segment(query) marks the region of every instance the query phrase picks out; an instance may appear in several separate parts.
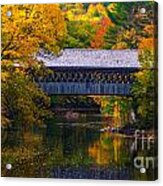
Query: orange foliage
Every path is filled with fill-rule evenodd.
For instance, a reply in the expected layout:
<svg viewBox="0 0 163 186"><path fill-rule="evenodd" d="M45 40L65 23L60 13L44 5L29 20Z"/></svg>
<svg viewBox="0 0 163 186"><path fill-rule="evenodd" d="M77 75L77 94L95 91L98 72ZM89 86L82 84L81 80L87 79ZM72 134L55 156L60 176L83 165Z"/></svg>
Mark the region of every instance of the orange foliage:
<svg viewBox="0 0 163 186"><path fill-rule="evenodd" d="M144 33L148 36L145 38L141 38L139 45L139 49L145 49L149 50L154 49L156 42L154 35L155 31L155 26L151 24L152 25L146 25L144 28Z"/></svg>
<svg viewBox="0 0 163 186"><path fill-rule="evenodd" d="M96 33L91 43L91 48L102 48L104 44L104 36L109 26L113 25L111 21L108 17L103 17L99 23L99 27L96 32Z"/></svg>
<svg viewBox="0 0 163 186"><path fill-rule="evenodd" d="M143 38L140 43L139 45L139 49L147 49L147 50L155 48L154 47L154 42L155 44L154 39L153 37L151 38Z"/></svg>

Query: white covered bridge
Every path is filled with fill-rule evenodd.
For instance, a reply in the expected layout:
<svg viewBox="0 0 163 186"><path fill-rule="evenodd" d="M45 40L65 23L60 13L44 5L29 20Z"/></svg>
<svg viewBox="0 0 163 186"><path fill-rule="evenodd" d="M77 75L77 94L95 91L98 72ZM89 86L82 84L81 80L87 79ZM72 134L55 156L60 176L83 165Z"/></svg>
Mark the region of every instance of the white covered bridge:
<svg viewBox="0 0 163 186"><path fill-rule="evenodd" d="M119 95L130 96L131 92L131 88L133 81L133 73L139 70L140 66L138 59L138 54L137 50L103 50L81 49L65 49L59 56L55 56L41 52L37 56L38 60L43 61L45 65L49 68L55 72L48 77L38 81L39 86L46 92L50 95L56 94L65 95L69 94L74 95L89 95L93 94L100 95Z"/></svg>

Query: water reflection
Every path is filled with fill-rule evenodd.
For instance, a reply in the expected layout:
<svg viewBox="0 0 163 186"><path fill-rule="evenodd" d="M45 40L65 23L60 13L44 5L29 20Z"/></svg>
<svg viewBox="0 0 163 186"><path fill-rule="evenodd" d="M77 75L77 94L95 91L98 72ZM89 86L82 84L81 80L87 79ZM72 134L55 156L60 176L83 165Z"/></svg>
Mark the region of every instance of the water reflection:
<svg viewBox="0 0 163 186"><path fill-rule="evenodd" d="M111 164L111 165L118 166L125 166L125 162L131 161L130 160L130 155L128 150L127 152L124 148L127 144L129 147L129 143L131 143L131 141L128 141L128 145L123 135L117 134L112 134L108 132L102 132L104 133L100 133L100 136L98 140L97 140L89 146L88 151L90 156L93 157L97 165L107 166Z"/></svg>
<svg viewBox="0 0 163 186"><path fill-rule="evenodd" d="M41 128L37 127L32 127L27 132L22 129L11 128L7 130L2 128L4 136L2 146L2 176L37 177L47 177L70 178L81 178L104 179L132 179L149 180L154 179L151 170L142 176L139 171L134 168L133 163L134 154L131 150L133 139L121 134L113 133L106 131L101 132L100 129L108 126L108 121L104 120L101 115L92 115L85 115L78 119L78 121L71 122L61 115L48 121L46 127ZM10 171L6 170L5 166L7 163L11 163L13 167ZM113 122L110 119L109 122Z"/></svg>

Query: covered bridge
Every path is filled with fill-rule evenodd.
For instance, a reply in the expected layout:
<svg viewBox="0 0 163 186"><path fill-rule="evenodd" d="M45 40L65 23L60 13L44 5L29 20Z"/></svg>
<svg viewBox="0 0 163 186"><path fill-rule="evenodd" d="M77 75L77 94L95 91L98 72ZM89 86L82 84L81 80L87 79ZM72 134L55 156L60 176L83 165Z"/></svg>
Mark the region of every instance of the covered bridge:
<svg viewBox="0 0 163 186"><path fill-rule="evenodd" d="M76 95L82 94L83 95L89 95L93 94L100 95L117 95L130 96L131 92L131 88L133 81L133 77L132 73L137 72L140 66L138 59L138 54L137 50L105 50L83 49L64 49L59 56L55 56L51 54L47 54L41 51L37 56L38 60L43 61L45 65L49 68L55 72L47 78L39 81L39 86L46 92L50 95L57 94L63 95L67 94Z"/></svg>

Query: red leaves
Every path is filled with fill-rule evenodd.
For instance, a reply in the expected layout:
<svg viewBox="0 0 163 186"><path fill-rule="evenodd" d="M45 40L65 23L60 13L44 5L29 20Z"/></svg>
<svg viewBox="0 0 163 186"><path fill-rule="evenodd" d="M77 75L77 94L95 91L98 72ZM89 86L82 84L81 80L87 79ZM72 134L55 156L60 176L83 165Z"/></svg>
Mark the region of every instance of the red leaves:
<svg viewBox="0 0 163 186"><path fill-rule="evenodd" d="M107 17L103 17L100 21L101 22L96 23L97 29L96 33L92 41L91 42L91 48L102 48L104 45L104 36L109 26L113 25L112 24L111 20Z"/></svg>

